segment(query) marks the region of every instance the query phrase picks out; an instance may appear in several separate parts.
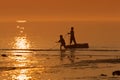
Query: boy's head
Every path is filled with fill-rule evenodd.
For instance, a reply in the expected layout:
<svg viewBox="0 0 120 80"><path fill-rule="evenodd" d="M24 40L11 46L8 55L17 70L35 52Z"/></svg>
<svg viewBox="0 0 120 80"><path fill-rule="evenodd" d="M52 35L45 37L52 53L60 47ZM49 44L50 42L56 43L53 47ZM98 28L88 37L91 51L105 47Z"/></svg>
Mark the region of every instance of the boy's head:
<svg viewBox="0 0 120 80"><path fill-rule="evenodd" d="M75 27L71 27L71 30L75 29L73 28Z"/></svg>

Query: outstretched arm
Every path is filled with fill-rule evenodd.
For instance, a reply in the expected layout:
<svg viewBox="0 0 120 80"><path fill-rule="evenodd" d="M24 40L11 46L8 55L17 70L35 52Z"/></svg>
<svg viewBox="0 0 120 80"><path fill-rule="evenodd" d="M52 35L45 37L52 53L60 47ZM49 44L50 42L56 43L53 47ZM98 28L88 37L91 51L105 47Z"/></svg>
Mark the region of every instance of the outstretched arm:
<svg viewBox="0 0 120 80"><path fill-rule="evenodd" d="M60 43L60 40L56 42L56 43Z"/></svg>
<svg viewBox="0 0 120 80"><path fill-rule="evenodd" d="M68 33L66 34L70 34L72 33Z"/></svg>

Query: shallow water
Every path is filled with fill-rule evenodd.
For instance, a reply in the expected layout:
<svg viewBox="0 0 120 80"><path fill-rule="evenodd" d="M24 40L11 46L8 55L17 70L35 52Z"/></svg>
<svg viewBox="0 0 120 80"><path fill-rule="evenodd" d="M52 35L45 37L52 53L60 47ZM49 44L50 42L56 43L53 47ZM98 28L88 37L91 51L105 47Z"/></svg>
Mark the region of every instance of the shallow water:
<svg viewBox="0 0 120 80"><path fill-rule="evenodd" d="M3 80L120 80L120 77L118 76L113 76L112 73L113 71L118 70L119 70L120 64L120 56L119 51L89 51L73 50L61 51L57 50L53 51L29 51L19 50L14 51L6 50L2 51L1 49L0 64L0 79Z"/></svg>

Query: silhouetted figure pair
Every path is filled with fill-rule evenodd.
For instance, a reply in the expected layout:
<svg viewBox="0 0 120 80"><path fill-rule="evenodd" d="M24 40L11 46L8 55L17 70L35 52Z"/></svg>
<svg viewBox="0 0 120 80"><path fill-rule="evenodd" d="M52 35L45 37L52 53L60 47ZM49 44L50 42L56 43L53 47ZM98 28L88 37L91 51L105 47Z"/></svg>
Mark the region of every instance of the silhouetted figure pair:
<svg viewBox="0 0 120 80"><path fill-rule="evenodd" d="M74 32L74 27L71 27L71 29L70 33L67 34L70 34L70 44L71 46L73 40L74 44L77 44L75 39Z"/></svg>
<svg viewBox="0 0 120 80"><path fill-rule="evenodd" d="M71 29L70 33L67 34L70 34L70 45L71 45L73 41L75 46L77 44L75 39L74 32L74 28L72 26ZM66 44L64 39L62 34L61 36L60 34L60 39L61 40L57 41L61 43L60 48L61 51L62 49L62 45L65 49L66 48Z"/></svg>

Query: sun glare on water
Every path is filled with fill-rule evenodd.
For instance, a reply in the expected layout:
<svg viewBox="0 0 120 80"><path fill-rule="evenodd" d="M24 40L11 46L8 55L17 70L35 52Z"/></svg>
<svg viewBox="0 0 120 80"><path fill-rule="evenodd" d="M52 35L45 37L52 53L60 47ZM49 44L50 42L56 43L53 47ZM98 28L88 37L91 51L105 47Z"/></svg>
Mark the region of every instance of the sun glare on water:
<svg viewBox="0 0 120 80"><path fill-rule="evenodd" d="M20 74L18 75L13 75L12 78L16 80L32 80L30 79L32 78L27 76L28 70L22 69L21 71L20 69Z"/></svg>
<svg viewBox="0 0 120 80"><path fill-rule="evenodd" d="M21 23L20 24L16 26L17 35L14 37L14 41L12 43L12 48L17 50L13 50L12 54L16 56L11 56L9 57L13 60L15 60L15 62L13 62L13 65L17 68L21 68L17 70L15 70L16 72L16 74L12 75L12 80L31 80L32 78L33 77L29 76L29 72L31 72L27 69L25 68L32 63L31 62L29 55L31 55L31 52L30 54L31 51L27 51L23 49L30 49L30 42L26 33L25 32L25 27L22 27L25 25L21 25L22 22L22 24L26 22L25 20L21 20L17 21L17 23ZM21 50L22 49L24 50Z"/></svg>
<svg viewBox="0 0 120 80"><path fill-rule="evenodd" d="M29 42L28 42L26 37L24 36L22 37L17 37L15 38L15 42L14 47L18 49L29 49L30 45Z"/></svg>
<svg viewBox="0 0 120 80"><path fill-rule="evenodd" d="M23 23L26 23L28 21L24 20L18 20L16 21L18 25L16 26L16 27L18 31L18 35L16 35L16 37L14 39L13 45L14 43L13 48L16 49L29 49L30 47L30 45L29 40L28 40L26 35L24 31L26 29L23 27ZM18 23L19 23L20 24L18 24ZM22 25L21 26L21 24L22 24Z"/></svg>
<svg viewBox="0 0 120 80"><path fill-rule="evenodd" d="M26 23L28 21L26 20L18 20L15 22L20 23Z"/></svg>

